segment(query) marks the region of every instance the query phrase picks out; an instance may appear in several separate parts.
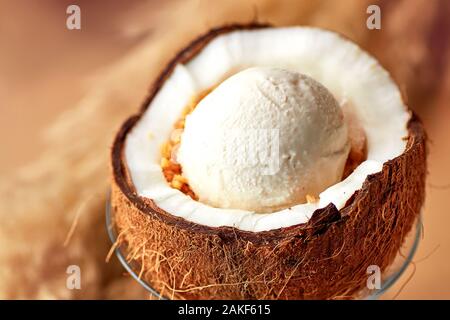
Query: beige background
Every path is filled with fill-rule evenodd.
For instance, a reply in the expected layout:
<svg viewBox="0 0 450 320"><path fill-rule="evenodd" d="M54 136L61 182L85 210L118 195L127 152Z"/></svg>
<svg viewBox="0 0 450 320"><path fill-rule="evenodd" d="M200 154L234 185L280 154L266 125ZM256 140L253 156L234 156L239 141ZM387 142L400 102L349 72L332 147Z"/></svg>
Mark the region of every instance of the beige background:
<svg viewBox="0 0 450 320"><path fill-rule="evenodd" d="M424 212L424 236L415 259L415 266L410 266L397 284L386 296L402 298L450 298L450 200L450 128L450 70L449 29L450 5L446 0L352 1L137 1L10 1L0 0L0 219L0 298L88 298L145 297L140 288L124 275L115 262L103 263L109 247L103 228L103 203L108 184L107 163L108 146L119 123L138 108L145 95L151 80L174 53L197 34L224 22L247 22L255 19L279 25L310 24L340 31L374 54L393 74L408 97L410 106L423 118L430 138L427 200ZM67 292L65 285L65 267L72 262L81 266L85 285L81 292ZM82 10L82 30L70 31L65 28L66 6L72 3L78 3ZM382 31L369 31L365 26L367 4L378 3L382 9ZM73 236L65 247L63 243L76 220Z"/></svg>

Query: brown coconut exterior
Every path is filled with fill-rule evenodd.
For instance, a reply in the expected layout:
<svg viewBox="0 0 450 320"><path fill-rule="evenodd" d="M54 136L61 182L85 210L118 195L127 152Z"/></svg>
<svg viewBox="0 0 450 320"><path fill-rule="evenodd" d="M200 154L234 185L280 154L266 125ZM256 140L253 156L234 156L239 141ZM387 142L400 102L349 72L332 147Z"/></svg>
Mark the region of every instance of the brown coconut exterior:
<svg viewBox="0 0 450 320"><path fill-rule="evenodd" d="M196 55L211 39L223 33L243 29L260 28L266 26L252 25L233 25L214 29L195 40L177 55L159 77L139 114L131 117L124 123L116 136L112 149L112 170L113 174L111 200L115 223L119 236L118 241L125 246L130 254L128 258L137 262L143 267L139 275L166 298L203 299L324 299L351 298L366 285L368 265L378 265L383 271L392 263L408 233L419 215L424 201L426 169L426 135L421 122L414 115L408 124L407 148L402 155L385 163L381 172L368 176L362 187L340 211L332 204L323 209L316 210L308 223L262 232L249 232L230 227L214 228L193 223L164 211L151 200L138 196L129 177L123 155L124 144L127 134L136 123L177 63L184 63Z"/></svg>

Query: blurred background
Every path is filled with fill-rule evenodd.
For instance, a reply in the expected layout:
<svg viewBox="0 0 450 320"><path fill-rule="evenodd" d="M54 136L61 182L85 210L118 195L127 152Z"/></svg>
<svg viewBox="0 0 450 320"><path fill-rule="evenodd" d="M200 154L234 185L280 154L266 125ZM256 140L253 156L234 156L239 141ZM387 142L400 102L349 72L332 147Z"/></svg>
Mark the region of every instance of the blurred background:
<svg viewBox="0 0 450 320"><path fill-rule="evenodd" d="M114 132L126 117L137 110L147 93L154 78L172 56L198 34L223 23L259 21L277 25L313 25L341 32L378 58L395 78L408 100L408 104L423 119L430 139L426 205L423 212L424 235L414 260L402 277L383 298L416 299L450 299L450 169L450 128L450 0L316 0L229 0L216 1L198 0L172 1L142 0L116 1L85 0L71 1L60 0L26 1L0 0L0 298L147 298L146 294L124 271L113 257L105 262L111 246L104 228L104 205L109 183L108 152ZM375 3L381 7L381 30L370 30L366 27L367 7ZM81 30L66 29L67 8L71 3L81 7ZM69 290L66 286L68 265L81 266L81 290Z"/></svg>

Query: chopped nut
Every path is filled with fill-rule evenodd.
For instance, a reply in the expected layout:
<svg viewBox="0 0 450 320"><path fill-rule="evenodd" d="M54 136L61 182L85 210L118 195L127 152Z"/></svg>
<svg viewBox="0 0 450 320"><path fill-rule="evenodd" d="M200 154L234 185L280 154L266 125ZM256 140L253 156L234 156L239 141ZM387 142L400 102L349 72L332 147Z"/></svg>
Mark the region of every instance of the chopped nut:
<svg viewBox="0 0 450 320"><path fill-rule="evenodd" d="M171 142L174 144L179 144L181 140L182 129L181 131L181 129L177 129L173 131L171 135Z"/></svg>
<svg viewBox="0 0 450 320"><path fill-rule="evenodd" d="M318 201L319 200L315 198L315 196L307 194L306 197L307 204L308 203L314 203Z"/></svg>
<svg viewBox="0 0 450 320"><path fill-rule="evenodd" d="M161 167L164 169L169 167L170 165L170 161L166 158L161 158Z"/></svg>
<svg viewBox="0 0 450 320"><path fill-rule="evenodd" d="M209 90L206 90L193 97L183 111L181 117L174 125L174 129L168 141L161 145L161 167L165 178L172 187L181 191L195 200L199 200L189 186L186 178L181 175L181 166L177 163L176 158L177 150L181 141L181 137L185 124L185 117L195 109L197 105L213 88Z"/></svg>
<svg viewBox="0 0 450 320"><path fill-rule="evenodd" d="M178 174L177 173L174 177L174 180L177 180L183 183L187 183L187 179L184 177Z"/></svg>
<svg viewBox="0 0 450 320"><path fill-rule="evenodd" d="M174 124L175 129L183 129L185 125L185 121L184 118L179 120L175 123L175 126Z"/></svg>
<svg viewBox="0 0 450 320"><path fill-rule="evenodd" d="M174 188L180 190L182 188L183 184L181 181L174 179L173 181L172 179L171 186Z"/></svg>
<svg viewBox="0 0 450 320"><path fill-rule="evenodd" d="M161 145L161 151L162 157L166 158L170 158L171 152L172 147L171 146L169 142L166 142Z"/></svg>
<svg viewBox="0 0 450 320"><path fill-rule="evenodd" d="M169 171L165 171L164 174L165 177L168 182L171 182L173 180L174 174L173 172Z"/></svg>

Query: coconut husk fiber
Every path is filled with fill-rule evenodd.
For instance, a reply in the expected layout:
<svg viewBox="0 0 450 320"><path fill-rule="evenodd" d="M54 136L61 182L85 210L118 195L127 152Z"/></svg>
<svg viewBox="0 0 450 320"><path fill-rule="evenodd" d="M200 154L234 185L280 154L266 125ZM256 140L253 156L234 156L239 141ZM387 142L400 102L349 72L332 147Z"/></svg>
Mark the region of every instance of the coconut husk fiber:
<svg viewBox="0 0 450 320"><path fill-rule="evenodd" d="M90 298L148 298L147 294L128 276L113 257L109 263L104 262L111 246L106 234L104 223L104 202L109 188L108 167L108 156L113 137L123 120L138 110L156 76L177 51L198 35L215 26L235 22L247 23L251 21L269 22L275 25L305 24L328 28L342 33L379 58L410 97L421 97L426 90L433 90L428 85L416 86L417 79L431 78L439 82L439 59L420 59L431 54L444 54L446 47L435 53L428 40L435 27L444 21L440 13L446 1L363 1L357 0L339 1L233 1L216 2L200 1L169 2L162 7L156 22L145 19L146 4L142 5L134 22L137 27L153 30L148 38L90 83L91 90L84 98L50 125L44 133L46 144L39 159L2 178L0 185L0 291L0 298L65 298L69 299ZM379 3L383 10L383 32L369 31L365 27L367 5ZM82 273L81 290L66 289L67 267L73 264L79 265ZM403 39L400 43L391 40L399 36ZM421 105L411 105L418 110ZM409 32L403 32L407 25ZM401 11L402 19L397 18Z"/></svg>

